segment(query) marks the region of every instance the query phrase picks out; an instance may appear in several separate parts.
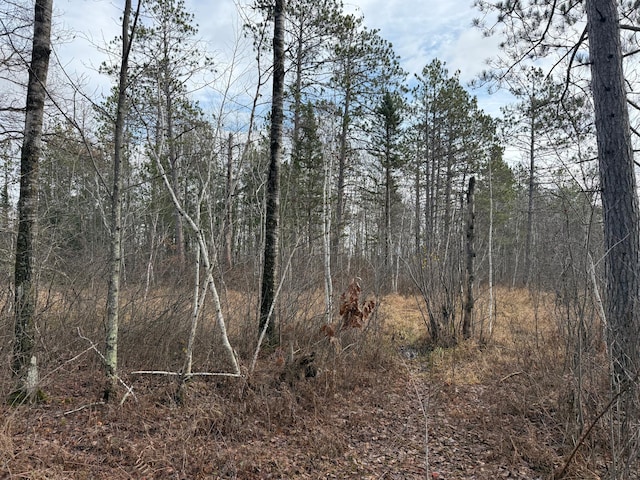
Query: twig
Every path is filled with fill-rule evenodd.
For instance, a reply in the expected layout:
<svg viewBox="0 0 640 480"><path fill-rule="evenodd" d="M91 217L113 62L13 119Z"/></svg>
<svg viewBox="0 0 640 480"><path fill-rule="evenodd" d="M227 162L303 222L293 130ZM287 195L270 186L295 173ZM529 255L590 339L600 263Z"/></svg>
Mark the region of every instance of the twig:
<svg viewBox="0 0 640 480"><path fill-rule="evenodd" d="M46 374L45 376L40 379L41 382L45 379L50 376L54 373L62 368L69 363L70 363L76 360L89 351L94 347L90 346L82 352L71 358L60 365Z"/></svg>
<svg viewBox="0 0 640 480"><path fill-rule="evenodd" d="M94 342L90 339L82 335L80 328L78 327L77 329L79 337L84 340L90 343L90 348L96 352L96 353L101 359L104 365L107 365L106 359L96 346ZM120 376L116 375L117 380L124 386L127 391L124 395L120 402L120 407L129 395L132 395L137 402L137 398L133 391L133 387L128 386L122 379Z"/></svg>
<svg viewBox="0 0 640 480"><path fill-rule="evenodd" d="M517 371L510 374L509 374L501 379L500 380L499 382L501 383L512 377L523 374L525 372L521 371Z"/></svg>
<svg viewBox="0 0 640 480"><path fill-rule="evenodd" d="M620 396L628 390L630 385L635 384L640 374L637 374L633 380L634 381L628 383L614 395L605 407L595 418L581 436L559 473L553 475L554 480L559 480L564 478L567 469L570 464L577 453L577 452L599 420L603 417L606 412L610 409Z"/></svg>
<svg viewBox="0 0 640 480"><path fill-rule="evenodd" d="M427 394L426 401L427 405L425 407L425 402L420 394L417 383L414 379L411 370L406 362L402 357L402 362L406 369L409 375L409 381L413 387L423 415L424 420L425 436L425 461L426 475L428 479L430 469L429 448L429 434L428 411L429 407L428 403L429 401L429 397Z"/></svg>
<svg viewBox="0 0 640 480"><path fill-rule="evenodd" d="M97 402L91 403L63 413L62 415L65 416L81 411L87 408L90 408L95 406L104 405L105 403L104 401L101 401Z"/></svg>
<svg viewBox="0 0 640 480"><path fill-rule="evenodd" d="M512 436L510 435L509 434L509 439L513 448L515 455L515 456L520 457L520 455L514 441Z"/></svg>

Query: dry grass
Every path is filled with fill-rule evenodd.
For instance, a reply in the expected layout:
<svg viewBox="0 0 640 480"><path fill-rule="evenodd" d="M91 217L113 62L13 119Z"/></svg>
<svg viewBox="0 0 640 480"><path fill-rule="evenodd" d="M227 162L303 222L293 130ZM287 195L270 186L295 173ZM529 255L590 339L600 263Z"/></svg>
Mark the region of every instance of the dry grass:
<svg viewBox="0 0 640 480"><path fill-rule="evenodd" d="M448 349L436 348L431 356L432 366L443 374L446 381L450 383L473 384L484 383L497 377L501 378L515 376L541 369L545 371L551 365L562 364L562 347L561 332L557 329L551 296L547 296L535 307L530 293L524 290L498 289L496 293L495 317L491 334L485 331L485 340L464 342ZM477 310L481 312L485 309L482 301L478 301ZM487 330L488 321L484 321Z"/></svg>
<svg viewBox="0 0 640 480"><path fill-rule="evenodd" d="M449 348L427 348L426 329L416 298L386 295L365 328L340 332L333 341L324 334L321 291L286 291L279 314L281 349L263 351L256 373L248 380L212 378L190 382L181 406L175 403L176 384L171 378L122 375L137 393L121 406L95 406L102 388L102 373L95 358L86 355L68 365L62 363L87 346L74 332L78 326L99 340L100 322L94 306L103 300L84 292L51 296L47 302L47 331L51 339L42 373L61 367L47 378L48 402L31 408L2 409L4 419L0 427L0 477L13 478L79 479L84 478L241 478L422 478L435 471L445 478L549 478L572 448L576 433L569 426L575 413L569 393L575 390L567 358L567 343L550 295L532 296L529 291L498 289L494 331L481 342L474 339ZM143 300L139 291L125 293L122 339L123 373L137 368L179 369L189 319L188 292L157 288ZM221 297L231 340L245 367L254 349L257 334L255 300L250 293L223 290ZM208 310L201 321L195 361L196 370L220 370L219 334ZM597 478L604 466L602 431L596 431L571 468L569 478ZM317 376L289 375L297 359L314 352ZM584 411L588 420L601 404L602 384L592 382L590 397L594 404ZM420 405L428 409L430 460L428 473L424 461L424 419ZM419 356L409 360L400 354L403 347L414 348ZM476 311L487 312L481 297ZM9 380L0 382L4 395Z"/></svg>
<svg viewBox="0 0 640 480"><path fill-rule="evenodd" d="M384 297L381 301L379 307L381 316L385 319L385 326L384 331L386 335L400 343L413 344L418 342L425 334L425 321L420 310L420 300L415 297L396 294L391 294Z"/></svg>

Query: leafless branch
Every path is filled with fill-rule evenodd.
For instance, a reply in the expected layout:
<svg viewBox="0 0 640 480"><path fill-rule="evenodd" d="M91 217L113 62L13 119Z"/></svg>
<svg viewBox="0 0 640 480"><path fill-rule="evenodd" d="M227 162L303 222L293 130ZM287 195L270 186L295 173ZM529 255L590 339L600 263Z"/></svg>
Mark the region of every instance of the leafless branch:
<svg viewBox="0 0 640 480"><path fill-rule="evenodd" d="M80 338L90 343L90 347L89 348L95 351L105 365L107 362L104 356L100 351L92 340L84 336L78 327L77 331ZM137 402L137 398L133 391L133 387L128 386L122 379L121 377L116 375L117 380L124 386L127 391L121 400L120 405L122 405L128 396L132 395Z"/></svg>
<svg viewBox="0 0 640 480"><path fill-rule="evenodd" d="M620 29L623 30L627 30L636 32L640 32L640 27L635 25L621 24L620 25Z"/></svg>
<svg viewBox="0 0 640 480"><path fill-rule="evenodd" d="M589 426L583 433L560 471L553 476L554 480L559 480L564 478L567 469L577 452L588 437L590 433L597 423L612 406L617 401L619 397L627 391L631 385L633 385L639 379L637 374L631 382L629 382L612 397L608 403L596 417Z"/></svg>
<svg viewBox="0 0 640 480"><path fill-rule="evenodd" d="M570 77L571 69L580 46L587 38L587 28L585 27L578 41L572 49L570 50L571 54L569 59L569 63L566 70L566 73L564 89L561 95L560 100L562 103L569 88L570 82ZM567 56L565 55L553 66L552 70Z"/></svg>
<svg viewBox="0 0 640 480"><path fill-rule="evenodd" d="M195 372L185 375L181 372L163 371L143 370L141 371L134 371L129 374L136 375L153 375L176 376L184 376L188 378L199 376L222 376L227 377L242 378L244 375L236 373L218 372Z"/></svg>

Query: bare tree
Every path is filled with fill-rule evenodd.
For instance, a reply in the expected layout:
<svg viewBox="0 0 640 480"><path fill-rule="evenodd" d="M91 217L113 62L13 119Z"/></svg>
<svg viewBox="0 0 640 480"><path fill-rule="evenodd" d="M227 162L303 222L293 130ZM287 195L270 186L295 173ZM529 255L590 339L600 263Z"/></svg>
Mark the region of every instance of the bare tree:
<svg viewBox="0 0 640 480"><path fill-rule="evenodd" d="M111 221L110 272L107 302L107 324L105 358L107 381L104 393L104 398L107 402L115 391L118 381L118 352L119 303L121 270L122 210L122 177L121 173L124 149L124 128L127 105L127 92L129 59L132 39L139 14L142 0L139 0L132 26L131 21L131 0L125 0L125 4L122 22L122 51L119 77L114 135L113 180L111 195Z"/></svg>
<svg viewBox="0 0 640 480"><path fill-rule="evenodd" d="M272 304L275 300L275 291L278 262L280 179L280 167L282 152L283 105L285 72L284 63L284 40L285 0L275 0L273 49L274 55L270 145L270 158L267 181L265 227L265 244L260 307L260 331L268 323ZM267 328L267 335L271 341L273 338L273 326L271 322Z"/></svg>
<svg viewBox="0 0 640 480"><path fill-rule="evenodd" d="M44 106L46 95L46 85L51 47L52 0L36 0L35 6L33 43L27 91L24 137L21 154L20 191L18 206L18 234L16 248L15 271L15 338L13 360L13 373L17 381L16 389L12 395L12 402L37 399L38 390L36 357L34 356L35 334L36 293L34 272L38 187L38 170L41 148Z"/></svg>

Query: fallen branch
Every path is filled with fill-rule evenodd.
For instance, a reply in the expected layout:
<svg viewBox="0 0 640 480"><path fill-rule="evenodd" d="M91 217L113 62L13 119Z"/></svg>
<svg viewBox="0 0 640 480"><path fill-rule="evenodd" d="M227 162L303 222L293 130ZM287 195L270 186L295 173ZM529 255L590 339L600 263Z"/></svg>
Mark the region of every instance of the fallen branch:
<svg viewBox="0 0 640 480"><path fill-rule="evenodd" d="M500 383L501 383L512 377L523 374L525 372L521 371L516 371L500 379Z"/></svg>
<svg viewBox="0 0 640 480"><path fill-rule="evenodd" d="M134 371L129 374L136 375L154 375L177 376L184 376L188 378L196 376L222 376L240 378L244 376L242 374L221 372L196 372L190 373L186 375L181 372L163 371L145 370L140 371Z"/></svg>
<svg viewBox="0 0 640 480"><path fill-rule="evenodd" d="M94 407L94 406L105 405L105 401L101 401L97 402L91 403L63 413L62 415L65 416L84 410L84 409Z"/></svg>

